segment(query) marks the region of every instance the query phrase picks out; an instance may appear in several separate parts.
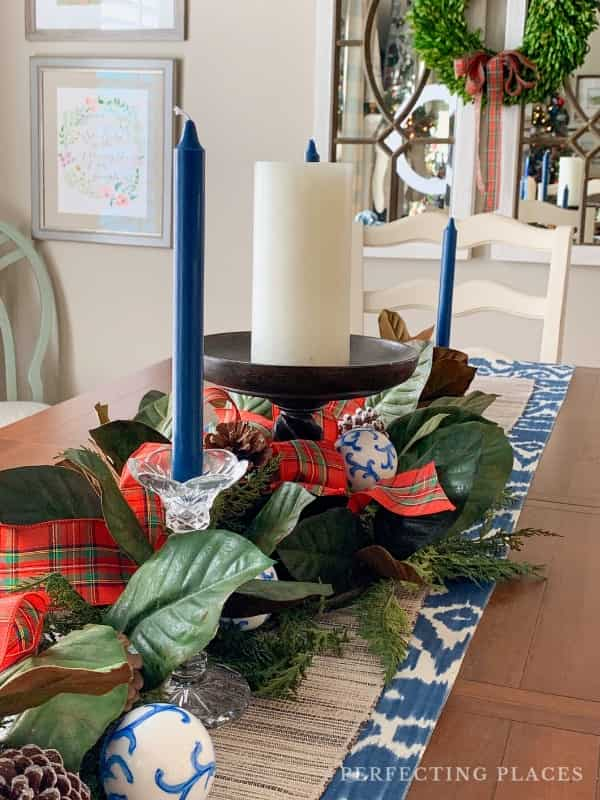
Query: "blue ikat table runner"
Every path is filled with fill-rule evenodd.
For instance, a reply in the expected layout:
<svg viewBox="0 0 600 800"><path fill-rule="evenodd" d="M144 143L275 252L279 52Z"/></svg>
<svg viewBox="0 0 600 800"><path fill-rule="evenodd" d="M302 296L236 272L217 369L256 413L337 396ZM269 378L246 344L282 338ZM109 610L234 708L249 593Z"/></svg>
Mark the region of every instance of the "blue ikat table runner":
<svg viewBox="0 0 600 800"><path fill-rule="evenodd" d="M432 594L427 598L414 630L407 659L390 686L386 689L358 741L324 794L321 800L403 800L408 793L413 773L420 761L457 676L467 649L493 590L493 584L480 587L465 581L456 581L442 594ZM498 513L496 527L510 532L514 530L537 466L568 390L574 369L566 365L549 365L530 362L493 362L477 359L478 375L535 380L535 386L525 411L509 435L515 455L514 468L508 488L517 501L513 510Z"/></svg>

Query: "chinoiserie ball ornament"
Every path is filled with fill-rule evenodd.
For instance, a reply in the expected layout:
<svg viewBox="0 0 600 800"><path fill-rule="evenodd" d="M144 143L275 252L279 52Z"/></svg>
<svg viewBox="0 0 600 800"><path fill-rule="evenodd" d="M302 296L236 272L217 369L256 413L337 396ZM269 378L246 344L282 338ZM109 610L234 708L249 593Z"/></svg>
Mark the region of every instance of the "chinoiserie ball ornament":
<svg viewBox="0 0 600 800"><path fill-rule="evenodd" d="M260 627L270 618L271 614L263 614L250 617L234 618L221 617L221 623L226 624L233 625L246 631L250 631L255 630ZM271 566L258 575L256 580L277 581L278 577L273 566Z"/></svg>
<svg viewBox="0 0 600 800"><path fill-rule="evenodd" d="M0 798L11 800L79 800L90 800L91 796L89 788L74 774L65 769L62 757L59 752L53 749L45 750L35 745L28 745L18 748L9 748L0 752Z"/></svg>
<svg viewBox="0 0 600 800"><path fill-rule="evenodd" d="M124 800L157 800L172 797L184 797L188 800L204 800L210 793L216 769L214 748L208 732L199 720L186 710L174 705L157 703L141 706L126 714L106 737L100 759L100 776L107 796Z"/></svg>
<svg viewBox="0 0 600 800"><path fill-rule="evenodd" d="M398 457L393 444L386 434L371 427L356 427L340 435L335 445L337 450L343 458L350 488L352 492L371 489L381 480L393 478L396 474L398 463Z"/></svg>

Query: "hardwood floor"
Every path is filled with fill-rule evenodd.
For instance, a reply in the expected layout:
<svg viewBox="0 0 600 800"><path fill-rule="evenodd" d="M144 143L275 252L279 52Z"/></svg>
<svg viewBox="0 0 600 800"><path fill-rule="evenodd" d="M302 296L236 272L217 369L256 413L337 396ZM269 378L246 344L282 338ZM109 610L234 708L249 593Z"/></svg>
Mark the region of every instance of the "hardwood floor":
<svg viewBox="0 0 600 800"><path fill-rule="evenodd" d="M481 782L415 782L409 793L410 800L462 798L482 800L600 800L600 370L578 369L554 432L541 463L519 523L520 527L538 527L559 533L562 538L532 540L517 558L546 564L546 580L501 585L496 589L470 646L457 681L421 764L428 769L439 765L473 763L474 753L488 769L488 780ZM531 769L539 779L545 766L547 780L521 780Z"/></svg>

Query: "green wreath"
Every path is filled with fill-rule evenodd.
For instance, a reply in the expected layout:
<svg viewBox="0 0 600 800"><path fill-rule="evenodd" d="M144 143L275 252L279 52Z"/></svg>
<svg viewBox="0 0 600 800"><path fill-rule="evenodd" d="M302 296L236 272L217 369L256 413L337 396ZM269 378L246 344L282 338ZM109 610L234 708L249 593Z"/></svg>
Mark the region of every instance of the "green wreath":
<svg viewBox="0 0 600 800"><path fill-rule="evenodd" d="M583 64L589 49L588 38L598 26L599 0L530 0L524 39L519 51L537 67L537 76L530 70L526 70L528 79L538 78L533 88L526 89L516 98L505 93L504 104L540 102L560 89L565 79ZM468 0L414 0L410 16L414 34L414 47L425 63L451 91L469 102L473 99L466 90L466 78L455 76L454 60L481 50L493 56L495 52L486 47L481 31L474 32L469 29L465 16Z"/></svg>

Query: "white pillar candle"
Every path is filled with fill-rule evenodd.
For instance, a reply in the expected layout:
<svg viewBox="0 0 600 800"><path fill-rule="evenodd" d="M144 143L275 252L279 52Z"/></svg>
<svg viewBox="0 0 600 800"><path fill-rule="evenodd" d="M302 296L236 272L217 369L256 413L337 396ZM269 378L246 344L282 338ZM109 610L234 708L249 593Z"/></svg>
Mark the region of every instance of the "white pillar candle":
<svg viewBox="0 0 600 800"><path fill-rule="evenodd" d="M561 157L559 160L558 202L560 203L562 199L565 187L568 187L568 202L570 207L579 207L582 197L584 174L584 160L579 157Z"/></svg>
<svg viewBox="0 0 600 800"><path fill-rule="evenodd" d="M352 202L352 168L350 164L310 163L298 164L258 162L255 170L254 252L252 342L252 362L257 363L289 365L340 365L349 363Z"/></svg>

